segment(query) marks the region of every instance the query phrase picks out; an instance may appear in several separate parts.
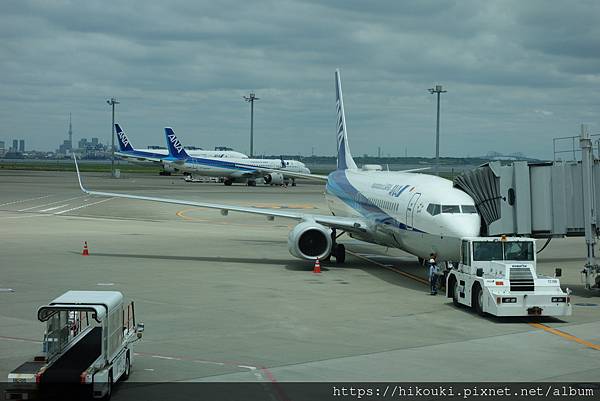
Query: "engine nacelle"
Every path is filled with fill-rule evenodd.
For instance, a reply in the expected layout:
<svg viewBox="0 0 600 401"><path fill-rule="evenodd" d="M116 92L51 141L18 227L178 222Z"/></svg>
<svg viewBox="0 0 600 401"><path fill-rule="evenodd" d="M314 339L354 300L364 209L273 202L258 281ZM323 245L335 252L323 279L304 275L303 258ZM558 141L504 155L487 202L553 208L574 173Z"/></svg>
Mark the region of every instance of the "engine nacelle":
<svg viewBox="0 0 600 401"><path fill-rule="evenodd" d="M269 173L263 177L265 184L278 185L283 185L284 183L284 178L282 173Z"/></svg>
<svg viewBox="0 0 600 401"><path fill-rule="evenodd" d="M290 253L294 256L302 259L313 260L317 258L322 259L330 255L332 246L331 230L325 226L312 222L303 222L296 225L290 232L288 238L288 248Z"/></svg>

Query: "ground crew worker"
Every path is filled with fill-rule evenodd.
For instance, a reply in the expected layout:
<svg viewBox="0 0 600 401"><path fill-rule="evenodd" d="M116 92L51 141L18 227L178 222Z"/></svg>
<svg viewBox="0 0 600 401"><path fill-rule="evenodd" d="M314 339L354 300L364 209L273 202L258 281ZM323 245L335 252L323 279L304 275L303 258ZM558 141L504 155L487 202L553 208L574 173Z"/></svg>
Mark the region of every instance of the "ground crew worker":
<svg viewBox="0 0 600 401"><path fill-rule="evenodd" d="M432 257L429 261L429 272L430 288L431 290L430 295L437 295L437 285L439 278L439 269L436 263L436 260Z"/></svg>

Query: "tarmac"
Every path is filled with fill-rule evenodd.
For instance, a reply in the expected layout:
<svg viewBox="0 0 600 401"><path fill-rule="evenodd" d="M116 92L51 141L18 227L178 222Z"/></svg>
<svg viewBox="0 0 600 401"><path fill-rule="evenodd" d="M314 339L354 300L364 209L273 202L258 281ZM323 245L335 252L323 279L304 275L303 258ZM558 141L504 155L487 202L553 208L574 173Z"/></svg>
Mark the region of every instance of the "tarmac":
<svg viewBox="0 0 600 401"><path fill-rule="evenodd" d="M482 318L466 309L456 307L445 296L430 296L424 280L426 273L414 257L398 250L362 243L344 236L340 240L350 252L344 265L324 264L320 275L312 273L312 263L291 257L287 248L287 235L295 221L234 213L224 217L218 211L122 199L91 197L78 190L75 173L15 171L0 171L0 381L18 365L40 352L44 326L36 320L36 308L68 290L117 290L135 301L137 319L145 323L144 339L137 344L131 382L207 381L211 382L366 381L469 381L532 382L597 381L600 376L600 294L582 289L579 273L584 263L585 249L583 238L555 239L539 256L539 270L550 275L559 267L563 268L562 286L573 289L573 315L565 318L515 319ZM83 173L85 186L96 190L263 207L294 208L328 215L321 185L283 187L185 183L181 178L131 174L116 180L99 173ZM81 256L84 240L88 242L90 257Z"/></svg>

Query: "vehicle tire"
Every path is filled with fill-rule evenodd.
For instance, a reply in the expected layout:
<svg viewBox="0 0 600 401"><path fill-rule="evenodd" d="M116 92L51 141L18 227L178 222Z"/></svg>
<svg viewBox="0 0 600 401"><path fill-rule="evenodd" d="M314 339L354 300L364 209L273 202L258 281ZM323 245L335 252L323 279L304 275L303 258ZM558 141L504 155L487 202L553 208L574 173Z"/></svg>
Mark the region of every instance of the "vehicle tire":
<svg viewBox="0 0 600 401"><path fill-rule="evenodd" d="M459 281L453 276L454 277L453 292L453 297L452 295L453 300L453 304L458 307L461 307L462 305L459 301L460 292L459 291Z"/></svg>
<svg viewBox="0 0 600 401"><path fill-rule="evenodd" d="M472 301L473 299L472 305L473 309L481 316L485 316L485 312L483 310L483 292L480 286L476 285L474 288L473 296Z"/></svg>
<svg viewBox="0 0 600 401"><path fill-rule="evenodd" d="M346 255L345 246L342 244L338 244L335 248L335 253L334 255L336 259L336 263L339 264L344 264Z"/></svg>
<svg viewBox="0 0 600 401"><path fill-rule="evenodd" d="M125 370L121 377L121 380L124 381L128 380L130 374L131 366L129 353L128 351L126 358L125 366Z"/></svg>
<svg viewBox="0 0 600 401"><path fill-rule="evenodd" d="M112 391L113 379L112 371L109 372L109 373L107 385L107 390L106 394L102 398L103 401L109 401L112 395Z"/></svg>
<svg viewBox="0 0 600 401"><path fill-rule="evenodd" d="M230 180L225 180L224 183L225 186L230 186L232 185L232 181Z"/></svg>

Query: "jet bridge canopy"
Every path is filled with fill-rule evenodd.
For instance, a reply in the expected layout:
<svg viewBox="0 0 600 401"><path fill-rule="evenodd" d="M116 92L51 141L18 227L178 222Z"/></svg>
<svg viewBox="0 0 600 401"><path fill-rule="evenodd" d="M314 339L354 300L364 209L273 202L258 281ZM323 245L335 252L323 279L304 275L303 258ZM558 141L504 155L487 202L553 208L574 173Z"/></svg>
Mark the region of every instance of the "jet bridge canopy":
<svg viewBox="0 0 600 401"><path fill-rule="evenodd" d="M528 163L524 161L518 161L506 164L496 161L484 165L472 171L466 172L454 179L454 186L466 192L474 199L483 223L482 234L487 236L508 235L522 235L540 238L546 237L585 236L583 168L581 162L558 162ZM600 197L595 193L600 187L600 165L594 160L592 171L592 191L594 202L593 209L600 210ZM600 226L600 214L595 214L591 223Z"/></svg>

